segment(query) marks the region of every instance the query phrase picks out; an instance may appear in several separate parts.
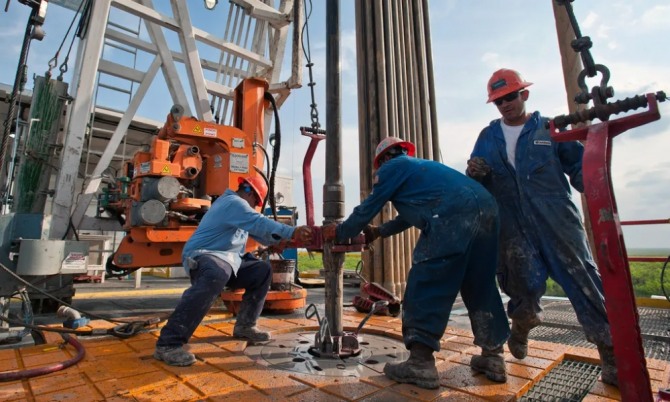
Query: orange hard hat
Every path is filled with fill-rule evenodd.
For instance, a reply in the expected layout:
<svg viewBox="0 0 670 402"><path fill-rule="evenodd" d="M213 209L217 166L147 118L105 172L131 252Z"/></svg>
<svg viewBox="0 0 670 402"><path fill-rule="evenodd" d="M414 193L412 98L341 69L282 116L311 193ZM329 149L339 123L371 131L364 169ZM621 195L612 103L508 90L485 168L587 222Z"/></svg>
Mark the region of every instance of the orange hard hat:
<svg viewBox="0 0 670 402"><path fill-rule="evenodd" d="M268 186L264 179L259 175L255 176L243 177L238 178L238 184L245 182L253 189L259 200L257 206L262 206L268 191Z"/></svg>
<svg viewBox="0 0 670 402"><path fill-rule="evenodd" d="M402 140L396 137L387 137L380 142L376 148L375 153L374 163L373 164L375 169L379 168L380 162L381 157L387 153L390 149L396 146L399 146L406 150L408 156L415 156L415 145L410 142Z"/></svg>
<svg viewBox="0 0 670 402"><path fill-rule="evenodd" d="M517 71L510 69L503 68L493 73L487 84L488 96L487 104L501 97L532 85L532 83L525 81Z"/></svg>

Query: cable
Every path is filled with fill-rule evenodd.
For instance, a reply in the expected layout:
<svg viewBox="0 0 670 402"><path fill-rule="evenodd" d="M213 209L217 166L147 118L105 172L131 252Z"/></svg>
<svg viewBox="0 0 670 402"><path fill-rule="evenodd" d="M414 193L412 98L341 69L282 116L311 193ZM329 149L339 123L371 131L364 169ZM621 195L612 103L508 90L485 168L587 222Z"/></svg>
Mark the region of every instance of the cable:
<svg viewBox="0 0 670 402"><path fill-rule="evenodd" d="M12 271L0 262L0 267L4 270L10 275L22 283L26 285L45 296L61 304L74 309L87 316L111 322L122 324L133 324L138 321L127 321L117 320L107 317L105 317L76 308L70 304L59 299L45 291L33 285L32 283L28 282ZM48 328L41 327L38 329L43 329L48 330ZM152 318L146 321L146 322L155 320ZM158 319L158 322L165 321L162 319ZM0 318L2 321L6 320L1 317Z"/></svg>
<svg viewBox="0 0 670 402"><path fill-rule="evenodd" d="M275 120L275 132L273 149L272 168L270 174L269 181L270 195L269 199L274 219L277 220L275 193L275 180L276 172L280 156L281 146L281 129L278 109L274 97L269 92L265 92L265 99L269 100L273 108Z"/></svg>

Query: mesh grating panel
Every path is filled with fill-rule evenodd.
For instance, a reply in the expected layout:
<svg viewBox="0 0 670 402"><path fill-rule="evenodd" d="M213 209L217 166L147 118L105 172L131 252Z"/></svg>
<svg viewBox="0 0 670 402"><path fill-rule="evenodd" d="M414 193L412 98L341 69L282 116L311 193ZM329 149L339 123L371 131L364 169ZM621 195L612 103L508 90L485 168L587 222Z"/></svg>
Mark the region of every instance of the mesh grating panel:
<svg viewBox="0 0 670 402"><path fill-rule="evenodd" d="M638 311L640 322L640 328L643 335L649 335L657 337L670 337L670 312L666 309L639 307ZM580 327L578 320L570 302L568 301L553 301L544 306L544 321L561 325Z"/></svg>
<svg viewBox="0 0 670 402"><path fill-rule="evenodd" d="M601 370L599 366L587 363L568 360L564 360L561 364L554 368L543 378L530 389L528 393L521 398L520 401L527 402L579 402L586 396L593 385L596 382Z"/></svg>
<svg viewBox="0 0 670 402"><path fill-rule="evenodd" d="M529 335L529 339L549 342L581 347L591 348L595 348L595 345L587 341L582 329L576 329L556 327L542 325L532 329ZM645 357L668 361L670 361L670 343L665 340L651 339L643 336L643 345L645 352Z"/></svg>

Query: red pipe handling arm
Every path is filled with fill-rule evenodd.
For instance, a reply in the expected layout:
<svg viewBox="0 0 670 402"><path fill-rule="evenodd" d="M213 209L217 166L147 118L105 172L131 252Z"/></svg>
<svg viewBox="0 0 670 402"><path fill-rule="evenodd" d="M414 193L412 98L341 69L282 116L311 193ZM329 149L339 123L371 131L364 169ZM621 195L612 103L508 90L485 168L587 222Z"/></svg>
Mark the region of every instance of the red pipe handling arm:
<svg viewBox="0 0 670 402"><path fill-rule="evenodd" d="M314 210L313 191L311 169L311 165L315 152L320 141L326 139L325 130L305 127L300 127L301 134L311 138L303 163L303 183L305 199L306 219L307 226L310 226L314 232L312 244L298 244L293 241L288 243L287 247L303 247L311 251L323 251L323 240L320 226L315 226L314 219ZM332 248L332 252L352 252L361 251L368 242L362 234L351 239L347 242L334 244Z"/></svg>
<svg viewBox="0 0 670 402"><path fill-rule="evenodd" d="M325 130L302 127L300 129L302 135L312 138L311 140L303 162L303 184L305 197L306 219L307 226L314 226L314 210L313 193L311 169L311 163L319 142L320 141L326 139Z"/></svg>
<svg viewBox="0 0 670 402"><path fill-rule="evenodd" d="M646 97L638 96L609 104L596 104L595 107L572 115L555 117L550 123L551 137L556 141L586 140L583 161L583 171L584 191L596 248L598 267L602 278L605 297L605 303L611 332L618 372L618 381L622 399L626 401L652 401L653 397L643 348L635 297L630 274L630 270L610 174L612 146L612 138L630 129L660 119L657 100L664 101L666 95L661 92L657 94L647 94ZM563 132L557 130L571 124L591 120L597 117L604 122ZM607 122L610 115L635 109L648 105L648 110L643 112Z"/></svg>

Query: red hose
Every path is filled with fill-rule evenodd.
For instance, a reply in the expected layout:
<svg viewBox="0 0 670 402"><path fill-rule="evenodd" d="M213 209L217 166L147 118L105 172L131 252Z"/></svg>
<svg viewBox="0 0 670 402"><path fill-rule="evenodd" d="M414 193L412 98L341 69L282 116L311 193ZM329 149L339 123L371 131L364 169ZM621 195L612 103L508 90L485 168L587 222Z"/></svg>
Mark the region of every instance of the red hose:
<svg viewBox="0 0 670 402"><path fill-rule="evenodd" d="M71 359L48 366L18 371L4 372L0 372L0 382L5 382L25 379L48 374L65 369L79 362L85 355L85 350L82 344L78 342L76 338L68 335L69 334L61 334L64 340L71 345L77 350L77 355Z"/></svg>

